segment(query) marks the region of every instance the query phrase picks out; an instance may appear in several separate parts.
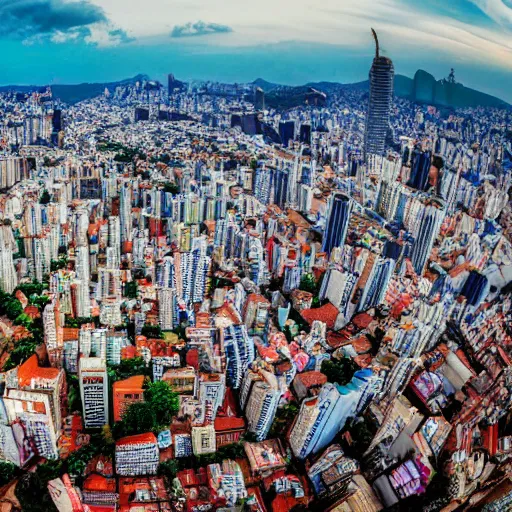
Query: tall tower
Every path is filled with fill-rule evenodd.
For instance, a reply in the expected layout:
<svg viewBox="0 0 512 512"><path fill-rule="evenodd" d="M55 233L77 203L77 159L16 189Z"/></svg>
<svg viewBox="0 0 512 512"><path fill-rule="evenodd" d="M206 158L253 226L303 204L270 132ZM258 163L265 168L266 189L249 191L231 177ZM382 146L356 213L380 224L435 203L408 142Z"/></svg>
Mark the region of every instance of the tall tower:
<svg viewBox="0 0 512 512"><path fill-rule="evenodd" d="M372 154L384 154L386 134L389 126L389 119L393 95L394 69L392 61L386 57L380 56L379 51L379 44L376 32L372 28L372 33L375 40L376 48L376 54L369 75L369 101L366 119L365 134L365 141L364 145L365 155Z"/></svg>
<svg viewBox="0 0 512 512"><path fill-rule="evenodd" d="M341 193L335 193L330 199L328 212L323 239L323 250L329 254L334 248L344 246L353 205L352 200L347 196Z"/></svg>

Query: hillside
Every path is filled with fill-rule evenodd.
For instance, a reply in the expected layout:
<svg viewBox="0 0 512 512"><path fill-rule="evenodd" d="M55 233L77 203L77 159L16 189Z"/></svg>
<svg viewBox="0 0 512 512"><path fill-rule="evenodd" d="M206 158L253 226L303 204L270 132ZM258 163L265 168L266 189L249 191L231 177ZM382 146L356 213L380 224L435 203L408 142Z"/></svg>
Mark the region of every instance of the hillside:
<svg viewBox="0 0 512 512"><path fill-rule="evenodd" d="M114 82L96 83L87 83L63 85L59 84L51 85L52 92L54 97L59 99L65 103L72 104L88 99L92 98L104 93L105 89L112 91L118 86L121 85L149 79L146 75L137 75L135 77ZM0 92L14 91L24 93L45 90L46 86L30 85L32 86L20 85L9 85L5 86L0 86Z"/></svg>
<svg viewBox="0 0 512 512"><path fill-rule="evenodd" d="M510 105L504 101L488 94L466 87L459 83L452 83L442 80L436 81L435 77L429 73L423 70L418 70L415 74L412 84L412 90L409 97L419 103L427 103L437 105L444 107L506 107Z"/></svg>

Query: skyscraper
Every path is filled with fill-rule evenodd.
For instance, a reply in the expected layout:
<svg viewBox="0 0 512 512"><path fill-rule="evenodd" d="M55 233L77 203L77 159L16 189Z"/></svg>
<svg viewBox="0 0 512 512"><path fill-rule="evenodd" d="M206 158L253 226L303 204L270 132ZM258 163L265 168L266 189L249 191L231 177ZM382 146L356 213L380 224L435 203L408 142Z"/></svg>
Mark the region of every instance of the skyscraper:
<svg viewBox="0 0 512 512"><path fill-rule="evenodd" d="M255 89L254 96L254 105L256 110L264 110L265 108L265 95L264 90L258 87Z"/></svg>
<svg viewBox="0 0 512 512"><path fill-rule="evenodd" d="M286 121L280 121L279 126L279 135L284 146L288 146L290 140L293 141L295 136L295 122L292 120L288 120Z"/></svg>
<svg viewBox="0 0 512 512"><path fill-rule="evenodd" d="M348 228L352 207L352 202L349 197L341 193L336 193L330 200L329 211L323 239L323 251L330 253L334 247L340 247L344 244Z"/></svg>
<svg viewBox="0 0 512 512"><path fill-rule="evenodd" d="M380 56L379 51L379 45L376 32L372 29L376 45L376 54L369 75L369 84L370 88L368 109L366 118L364 150L366 155L371 154L384 154L386 136L389 124L390 111L393 97L394 67L392 61L386 57Z"/></svg>
<svg viewBox="0 0 512 512"><path fill-rule="evenodd" d="M108 381L106 367L106 361L98 357L81 357L79 364L79 379L84 421L86 428L102 427L108 423Z"/></svg>

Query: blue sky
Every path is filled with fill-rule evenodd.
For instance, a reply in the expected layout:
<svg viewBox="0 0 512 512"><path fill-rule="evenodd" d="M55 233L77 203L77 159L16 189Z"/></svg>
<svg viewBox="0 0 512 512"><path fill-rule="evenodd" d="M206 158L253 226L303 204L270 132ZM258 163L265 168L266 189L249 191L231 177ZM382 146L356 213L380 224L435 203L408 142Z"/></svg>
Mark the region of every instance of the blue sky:
<svg viewBox="0 0 512 512"><path fill-rule="evenodd" d="M262 77L270 81L295 84L319 80L350 82L365 79L374 51L369 27L377 29L383 51L394 60L396 72L412 76L419 67L442 79L453 66L459 81L512 102L512 0L324 0L320 2L307 0L0 0L0 47L3 56L0 78L2 84L36 84L118 80L141 72L162 80L169 71L183 79L206 79L232 81L247 81Z"/></svg>

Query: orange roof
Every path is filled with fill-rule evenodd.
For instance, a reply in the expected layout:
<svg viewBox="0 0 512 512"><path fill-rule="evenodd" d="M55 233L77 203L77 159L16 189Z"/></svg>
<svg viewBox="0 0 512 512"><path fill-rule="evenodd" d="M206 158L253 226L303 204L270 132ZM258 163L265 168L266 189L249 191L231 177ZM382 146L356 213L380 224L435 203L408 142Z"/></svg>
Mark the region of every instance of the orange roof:
<svg viewBox="0 0 512 512"><path fill-rule="evenodd" d="M306 371L308 372L301 373L296 376L297 379L300 380L305 387L308 388L315 386L321 386L327 382L327 377L322 373L318 371Z"/></svg>
<svg viewBox="0 0 512 512"><path fill-rule="evenodd" d="M240 417L217 417L214 422L214 427L217 432L222 431L238 429L245 429L245 420Z"/></svg>
<svg viewBox="0 0 512 512"><path fill-rule="evenodd" d="M272 508L273 512L287 512L293 508L298 502L296 498L282 494L278 494L272 502Z"/></svg>
<svg viewBox="0 0 512 512"><path fill-rule="evenodd" d="M114 392L123 390L126 391L141 390L143 387L145 378L144 375L136 375L120 381L116 381L113 385L113 390Z"/></svg>
<svg viewBox="0 0 512 512"><path fill-rule="evenodd" d="M116 482L114 478L107 478L101 475L97 474L92 474L87 477L84 483L83 490L93 491L116 492Z"/></svg>
<svg viewBox="0 0 512 512"><path fill-rule="evenodd" d="M37 356L35 353L26 362L19 366L18 373L19 386L29 386L33 378L38 378L52 380L57 379L60 373L60 369L54 368L40 367Z"/></svg>
<svg viewBox="0 0 512 512"><path fill-rule="evenodd" d="M271 304L270 303L263 295L255 293L250 293L247 297L246 302L258 302L267 304Z"/></svg>
<svg viewBox="0 0 512 512"><path fill-rule="evenodd" d="M157 444L157 439L153 433L149 432L147 433L124 437L116 442L116 446L121 446L131 444L150 444L148 443Z"/></svg>
<svg viewBox="0 0 512 512"><path fill-rule="evenodd" d="M199 484L198 479L196 473L193 469L189 469L187 470L183 470L177 473L177 476L182 486L186 487L189 486L194 486Z"/></svg>
<svg viewBox="0 0 512 512"><path fill-rule="evenodd" d="M62 327L63 341L79 340L79 335L80 329L76 328L68 327L64 327L63 329Z"/></svg>
<svg viewBox="0 0 512 512"><path fill-rule="evenodd" d="M326 323L328 328L333 329L335 324L336 319L339 313L338 307L337 309L333 304L329 303L317 308L307 309L300 312L302 316L310 325L316 320Z"/></svg>
<svg viewBox="0 0 512 512"><path fill-rule="evenodd" d="M138 478L128 477L119 479L119 503L121 506L125 505L129 505L131 501L134 501L132 494L137 490L150 490L154 491L156 495L154 501L167 501L168 497L165 485L164 479L161 477L144 477ZM143 503L138 503L139 507Z"/></svg>

